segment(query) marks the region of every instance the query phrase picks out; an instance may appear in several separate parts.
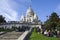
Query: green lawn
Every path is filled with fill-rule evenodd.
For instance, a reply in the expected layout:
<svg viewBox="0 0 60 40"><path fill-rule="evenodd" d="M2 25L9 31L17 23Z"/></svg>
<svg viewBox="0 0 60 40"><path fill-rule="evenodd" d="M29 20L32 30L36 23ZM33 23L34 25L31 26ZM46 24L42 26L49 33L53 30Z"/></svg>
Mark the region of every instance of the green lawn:
<svg viewBox="0 0 60 40"><path fill-rule="evenodd" d="M33 31L30 37L29 36L29 40L60 40L60 39L59 39L55 37L48 37L41 34L39 34Z"/></svg>

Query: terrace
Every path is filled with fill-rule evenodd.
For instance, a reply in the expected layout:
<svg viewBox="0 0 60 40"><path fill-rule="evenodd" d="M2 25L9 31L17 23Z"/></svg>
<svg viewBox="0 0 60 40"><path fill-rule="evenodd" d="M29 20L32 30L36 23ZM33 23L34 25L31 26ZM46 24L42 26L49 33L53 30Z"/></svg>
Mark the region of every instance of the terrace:
<svg viewBox="0 0 60 40"><path fill-rule="evenodd" d="M1 35L0 36L0 40L16 40L24 33L22 32L8 32L8 33Z"/></svg>

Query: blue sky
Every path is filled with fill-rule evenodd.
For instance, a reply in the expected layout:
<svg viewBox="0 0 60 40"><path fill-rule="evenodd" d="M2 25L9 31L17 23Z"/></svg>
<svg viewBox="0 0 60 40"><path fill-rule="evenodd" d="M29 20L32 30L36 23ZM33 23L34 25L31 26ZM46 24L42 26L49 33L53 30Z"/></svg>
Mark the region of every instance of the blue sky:
<svg viewBox="0 0 60 40"><path fill-rule="evenodd" d="M14 21L12 20L17 21L18 20L19 21L22 14L25 15L26 13L26 11L31 4L31 6L32 8L37 15L40 21L41 19L42 22L46 21L47 18L45 17L51 15L52 12L56 12L59 16L60 14L60 0L0 0L0 15L3 15L7 21Z"/></svg>

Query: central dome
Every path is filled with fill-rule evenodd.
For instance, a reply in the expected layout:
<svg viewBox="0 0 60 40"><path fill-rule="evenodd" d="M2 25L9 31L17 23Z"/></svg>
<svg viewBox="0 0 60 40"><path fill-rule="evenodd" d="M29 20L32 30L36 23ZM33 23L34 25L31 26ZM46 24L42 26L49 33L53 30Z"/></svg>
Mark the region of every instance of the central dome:
<svg viewBox="0 0 60 40"><path fill-rule="evenodd" d="M33 10L32 10L31 6L27 9L26 16L33 16L34 14Z"/></svg>
<svg viewBox="0 0 60 40"><path fill-rule="evenodd" d="M30 5L26 12L26 16L23 16L22 14L21 21L22 22L29 22L34 23L39 21L38 18L38 17L32 9Z"/></svg>

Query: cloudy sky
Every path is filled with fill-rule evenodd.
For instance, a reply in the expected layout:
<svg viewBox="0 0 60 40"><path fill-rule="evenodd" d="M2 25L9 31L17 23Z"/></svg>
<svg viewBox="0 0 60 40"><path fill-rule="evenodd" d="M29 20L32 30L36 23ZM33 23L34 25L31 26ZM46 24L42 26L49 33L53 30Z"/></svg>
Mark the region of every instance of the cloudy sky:
<svg viewBox="0 0 60 40"><path fill-rule="evenodd" d="M31 6L34 11L35 13L36 11L36 15L37 14L39 19L43 22L48 18L45 17L51 15L52 12L56 12L59 16L60 14L60 0L0 0L0 15L2 15L6 18L4 19L8 21L14 21L12 20L17 21L18 20L19 21L22 14L26 15L24 14L26 14L26 11L28 8L30 4Z"/></svg>

